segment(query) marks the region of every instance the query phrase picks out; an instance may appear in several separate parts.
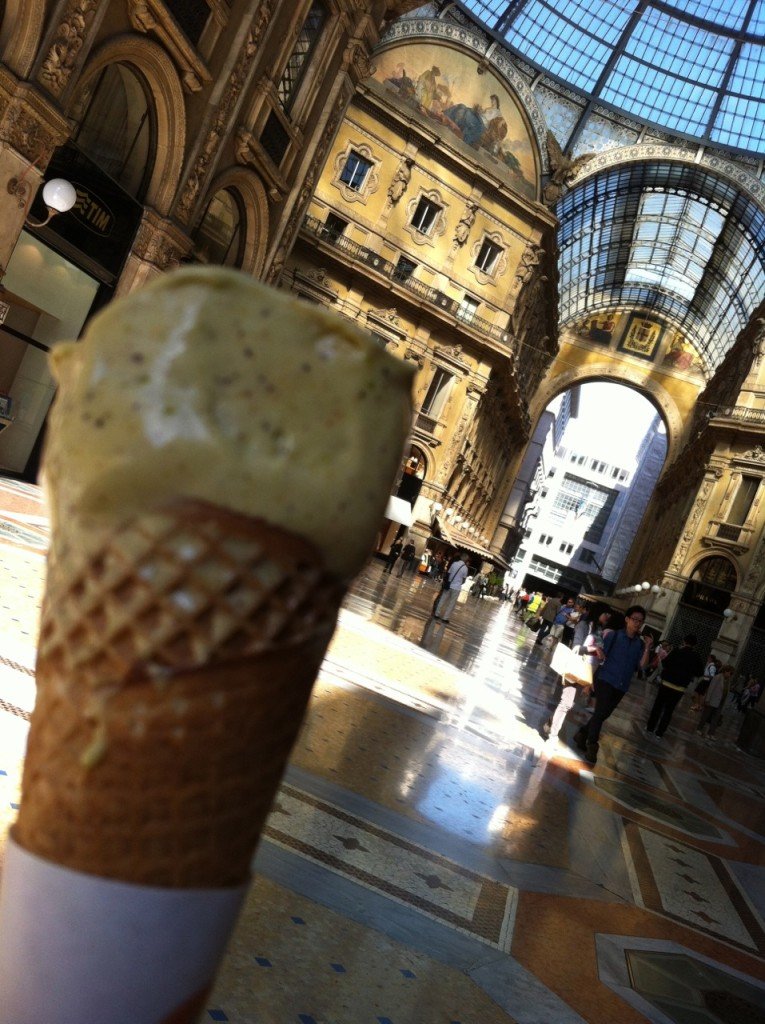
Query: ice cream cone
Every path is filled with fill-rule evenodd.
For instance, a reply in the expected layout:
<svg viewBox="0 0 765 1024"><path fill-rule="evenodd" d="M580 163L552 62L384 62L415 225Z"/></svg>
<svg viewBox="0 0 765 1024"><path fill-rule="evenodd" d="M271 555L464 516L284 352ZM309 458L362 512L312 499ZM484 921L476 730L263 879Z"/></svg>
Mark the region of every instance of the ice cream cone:
<svg viewBox="0 0 765 1024"><path fill-rule="evenodd" d="M309 543L285 531L202 502L185 501L124 523L91 557L53 551L43 612L37 671L38 699L32 719L15 840L30 852L81 872L142 884L180 888L233 886L246 880L252 855L302 718L315 677L334 628L343 586L322 569L321 558Z"/></svg>

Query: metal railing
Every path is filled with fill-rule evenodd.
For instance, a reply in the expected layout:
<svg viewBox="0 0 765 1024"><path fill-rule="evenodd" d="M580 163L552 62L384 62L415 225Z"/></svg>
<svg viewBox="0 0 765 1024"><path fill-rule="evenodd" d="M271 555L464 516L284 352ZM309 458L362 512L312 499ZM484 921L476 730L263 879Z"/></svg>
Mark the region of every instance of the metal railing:
<svg viewBox="0 0 765 1024"><path fill-rule="evenodd" d="M510 343L510 334L481 317L474 315L467 317L460 302L412 277L410 269L405 270L371 250L347 237L335 228L329 227L314 217L306 216L303 225L303 230L339 250L356 262L366 265L450 316L462 326L506 345Z"/></svg>
<svg viewBox="0 0 765 1024"><path fill-rule="evenodd" d="M765 425L765 410L757 409L741 406L719 406L711 412L710 419L731 419L742 422Z"/></svg>

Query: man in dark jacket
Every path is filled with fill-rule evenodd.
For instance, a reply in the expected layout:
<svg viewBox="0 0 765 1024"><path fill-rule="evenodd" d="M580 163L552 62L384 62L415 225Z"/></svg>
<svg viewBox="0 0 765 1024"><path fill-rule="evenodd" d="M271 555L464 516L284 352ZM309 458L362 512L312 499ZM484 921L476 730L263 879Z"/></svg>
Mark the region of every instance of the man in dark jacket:
<svg viewBox="0 0 765 1024"><path fill-rule="evenodd" d="M673 649L661 663L661 678L657 695L646 725L647 732L661 738L666 731L676 707L691 681L704 673L703 661L695 649L697 642L696 636L688 633L680 647Z"/></svg>

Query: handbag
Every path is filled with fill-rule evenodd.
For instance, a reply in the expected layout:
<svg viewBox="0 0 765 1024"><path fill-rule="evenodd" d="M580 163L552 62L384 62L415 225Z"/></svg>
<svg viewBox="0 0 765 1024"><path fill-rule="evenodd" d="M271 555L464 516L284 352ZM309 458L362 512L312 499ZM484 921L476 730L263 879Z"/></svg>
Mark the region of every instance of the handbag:
<svg viewBox="0 0 765 1024"><path fill-rule="evenodd" d="M541 620L537 617L529 620L526 625L534 633L538 632L541 627Z"/></svg>
<svg viewBox="0 0 765 1024"><path fill-rule="evenodd" d="M564 682L571 682L577 685L586 686L591 686L593 682L593 669L586 655L576 653L562 643L558 643L551 659L551 668L563 677Z"/></svg>

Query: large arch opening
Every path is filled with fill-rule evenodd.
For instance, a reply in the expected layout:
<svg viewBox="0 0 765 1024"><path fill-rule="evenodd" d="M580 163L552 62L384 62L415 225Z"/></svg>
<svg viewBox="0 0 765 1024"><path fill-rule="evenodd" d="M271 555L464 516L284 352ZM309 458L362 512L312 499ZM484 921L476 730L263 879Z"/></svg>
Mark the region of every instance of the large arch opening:
<svg viewBox="0 0 765 1024"><path fill-rule="evenodd" d="M668 447L666 425L659 406L636 388L597 379L559 390L540 415L505 512L514 522L515 549L511 569L514 584L538 589L609 594L615 589L656 483L666 461Z"/></svg>

